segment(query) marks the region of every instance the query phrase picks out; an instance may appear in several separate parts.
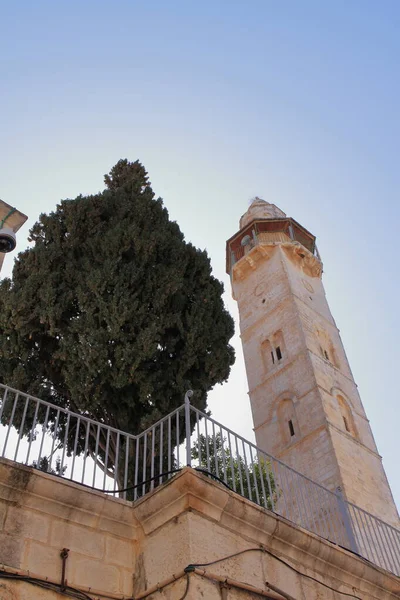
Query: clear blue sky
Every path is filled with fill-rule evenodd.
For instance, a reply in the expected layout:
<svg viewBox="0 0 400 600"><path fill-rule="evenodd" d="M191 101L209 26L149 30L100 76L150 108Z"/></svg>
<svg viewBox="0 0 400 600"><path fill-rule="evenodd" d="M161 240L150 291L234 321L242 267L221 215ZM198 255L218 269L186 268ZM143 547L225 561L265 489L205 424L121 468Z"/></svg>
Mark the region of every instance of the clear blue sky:
<svg viewBox="0 0 400 600"><path fill-rule="evenodd" d="M102 177L119 158L140 159L148 169L155 192L163 197L172 218L178 221L188 240L209 251L215 274L226 283L226 304L236 319L237 312L224 271L224 242L237 230L239 218L254 194L276 204L315 234L325 266L324 280L331 308L338 325L398 506L400 501L399 434L399 298L400 284L398 263L399 211L400 4L399 0L269 1L168 1L8 1L0 0L0 198L26 212L32 225L40 213L52 210L59 199L102 190ZM213 415L246 435L250 435L251 421L245 374L239 341L236 335L237 359L230 381L209 395ZM27 224L19 235L19 248L26 246ZM12 258L7 256L3 275L11 273Z"/></svg>

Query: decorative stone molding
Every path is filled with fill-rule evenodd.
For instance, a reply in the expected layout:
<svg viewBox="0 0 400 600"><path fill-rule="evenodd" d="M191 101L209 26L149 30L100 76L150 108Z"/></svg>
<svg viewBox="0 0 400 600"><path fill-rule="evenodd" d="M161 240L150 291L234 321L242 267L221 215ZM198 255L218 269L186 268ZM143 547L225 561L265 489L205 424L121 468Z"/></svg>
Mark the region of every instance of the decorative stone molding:
<svg viewBox="0 0 400 600"><path fill-rule="evenodd" d="M303 273L313 278L321 278L323 269L323 265L319 259L311 254L304 246L297 242L260 242L251 248L238 262L233 265L232 272L232 281L241 280L245 278L249 270L254 270L260 260L269 260L276 250L278 246L282 248L288 259Z"/></svg>
<svg viewBox="0 0 400 600"><path fill-rule="evenodd" d="M250 270L254 270L256 267L258 262L262 260L269 260L272 256L276 249L278 244L276 241L272 243L266 244L260 243L256 245L236 263L233 265L232 272L232 281L241 280L245 278Z"/></svg>
<svg viewBox="0 0 400 600"><path fill-rule="evenodd" d="M289 260L300 270L307 275L314 278L321 278L322 274L323 266L320 260L299 243L294 241L293 242L282 244L282 248Z"/></svg>

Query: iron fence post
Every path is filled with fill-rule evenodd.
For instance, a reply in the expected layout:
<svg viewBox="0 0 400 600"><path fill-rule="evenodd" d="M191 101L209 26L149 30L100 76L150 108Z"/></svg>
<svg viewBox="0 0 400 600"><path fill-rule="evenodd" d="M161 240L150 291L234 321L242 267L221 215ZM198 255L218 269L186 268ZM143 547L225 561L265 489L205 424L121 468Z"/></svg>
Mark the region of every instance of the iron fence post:
<svg viewBox="0 0 400 600"><path fill-rule="evenodd" d="M341 487L339 486L336 490L336 494L338 502L339 511L342 518L346 533L349 544L349 549L353 552L357 554L359 553L354 533L352 524L351 517L348 510L345 499L344 499Z"/></svg>
<svg viewBox="0 0 400 600"><path fill-rule="evenodd" d="M188 390L185 395L185 421L186 443L186 460L187 466L191 466L191 436L190 413L190 399L193 395L193 390Z"/></svg>

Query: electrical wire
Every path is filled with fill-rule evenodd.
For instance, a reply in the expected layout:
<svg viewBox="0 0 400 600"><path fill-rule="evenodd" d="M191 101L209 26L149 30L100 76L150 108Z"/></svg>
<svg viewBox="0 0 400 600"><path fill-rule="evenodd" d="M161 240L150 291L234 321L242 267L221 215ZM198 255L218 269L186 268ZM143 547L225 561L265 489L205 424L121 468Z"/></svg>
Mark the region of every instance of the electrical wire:
<svg viewBox="0 0 400 600"><path fill-rule="evenodd" d="M186 598L189 591L190 582L190 578L189 573L186 573L186 587L183 596L178 600L183 600Z"/></svg>
<svg viewBox="0 0 400 600"><path fill-rule="evenodd" d="M133 486L128 487L123 489L113 490L109 490L101 488L96 488L89 485L77 482L84 487L88 487L92 490L110 494L121 493L134 490L155 480L162 477L182 471L182 467L180 468L174 469L154 476ZM231 487L222 479L217 476L213 473L204 469L195 466L194 470L198 472L202 473L211 477L218 481L231 491L236 491Z"/></svg>
<svg viewBox="0 0 400 600"><path fill-rule="evenodd" d="M93 487L89 485L79 482L74 482L82 486L90 489L96 491L109 494L113 494L117 493L120 494L125 492L132 491L155 480L159 478L165 477L168 475L177 473L181 471L183 467L175 469L154 476L133 486L130 486L126 488L114 490ZM195 467L194 470L209 476L215 479L225 486L225 487L231 491L236 491L231 487L222 479L217 476L213 473L201 468ZM55 476L62 477L57 475Z"/></svg>
<svg viewBox="0 0 400 600"><path fill-rule="evenodd" d="M222 479L217 476L213 473L204 469L197 467L196 467L193 469L197 471L213 478L222 484L228 489L231 491L235 492L235 490L230 486Z"/></svg>
<svg viewBox="0 0 400 600"><path fill-rule="evenodd" d="M253 548L245 549L236 553L227 556L208 563L202 563L192 564L187 567L193 567L193 568L210 566L219 563L247 552L261 552L269 555L299 575L309 579L341 595L353 598L357 600L363 600L358 596L352 594L340 591L338 589L334 588L318 579L317 579L312 576L302 572L297 569L289 563L284 560L278 556L266 549L256 547L258 548ZM267 587L269 582L266 582Z"/></svg>
<svg viewBox="0 0 400 600"><path fill-rule="evenodd" d="M165 477L168 475L177 473L181 471L182 467L165 472L161 473L150 478L137 484L121 489L112 490L103 488L91 487L93 486L80 482L74 481L74 483L92 490L108 494L120 494L125 492L132 491L155 480L159 478ZM204 469L197 467L193 467L195 471L199 472L211 477L219 482L231 491L235 492L235 490L230 486L222 479L213 473ZM62 475L51 473L54 477L62 478L64 479Z"/></svg>
<svg viewBox="0 0 400 600"><path fill-rule="evenodd" d="M42 579L29 576L20 575L15 573L10 573L6 571L0 570L0 578L15 580L32 584L38 587L50 590L78 600L95 600L90 596L80 590L69 586L65 586Z"/></svg>
<svg viewBox="0 0 400 600"><path fill-rule="evenodd" d="M134 490L141 487L141 486L146 485L159 478L165 477L168 475L180 472L183 468L178 468L159 474L137 484L122 489L110 490L102 488L98 488L79 482L73 482L84 487L88 488L91 490L97 491L109 494L120 494L125 492Z"/></svg>
<svg viewBox="0 0 400 600"><path fill-rule="evenodd" d="M340 591L333 587L312 576L302 572L298 570L294 567L279 557L269 551L265 550L266 553L270 555L277 560L299 575L307 578L325 587L330 590L347 597L355 598L357 600L363 600L358 596L345 592Z"/></svg>
<svg viewBox="0 0 400 600"><path fill-rule="evenodd" d="M239 551L235 553L207 563L200 563L190 564L187 568L193 567L193 568L210 566L229 559L244 554L244 553L257 551L261 552L265 552L266 551L262 548L257 547L255 548L250 548Z"/></svg>
<svg viewBox="0 0 400 600"><path fill-rule="evenodd" d="M230 559L248 552L259 552L269 555L286 566L300 576L307 578L335 592L344 596L353 598L357 600L363 600L358 596L340 591L316 578L300 571L278 556L266 549L257 547L258 548L249 548L207 563L196 563L190 564L185 568L186 574L186 588L184 594L179 600L184 600L187 596L189 590L190 580L189 574L194 568L210 566ZM69 596L77 600L93 600L93 598L81 590L67 586L64 588L61 584L57 584L44 580L32 577L15 574L0 570L0 578L11 579L22 581ZM268 582L266 584L268 588Z"/></svg>

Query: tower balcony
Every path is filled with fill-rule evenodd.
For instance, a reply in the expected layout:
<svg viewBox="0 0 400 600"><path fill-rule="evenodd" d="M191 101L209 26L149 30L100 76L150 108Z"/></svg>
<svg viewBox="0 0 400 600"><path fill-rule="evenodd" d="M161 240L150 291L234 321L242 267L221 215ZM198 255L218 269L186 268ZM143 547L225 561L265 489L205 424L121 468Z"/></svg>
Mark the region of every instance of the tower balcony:
<svg viewBox="0 0 400 600"><path fill-rule="evenodd" d="M320 256L316 244L316 238L309 232L292 218L277 218L273 219L265 218L259 218L246 225L236 234L227 241L226 250L226 272L230 275L234 265L248 254L255 247L262 244L281 243L294 243L299 244L309 253L321 262Z"/></svg>

